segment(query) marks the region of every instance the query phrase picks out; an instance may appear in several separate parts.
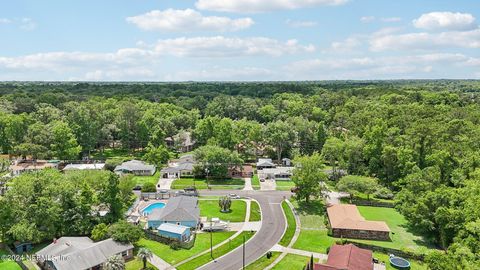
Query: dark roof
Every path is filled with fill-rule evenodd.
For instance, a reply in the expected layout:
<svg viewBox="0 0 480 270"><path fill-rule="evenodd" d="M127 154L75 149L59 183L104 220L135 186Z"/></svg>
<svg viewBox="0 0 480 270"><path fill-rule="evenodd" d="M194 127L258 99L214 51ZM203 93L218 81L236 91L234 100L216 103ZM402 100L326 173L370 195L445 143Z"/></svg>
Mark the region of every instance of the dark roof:
<svg viewBox="0 0 480 270"><path fill-rule="evenodd" d="M196 197L186 196L179 196L170 199L164 208L160 208L154 209L148 217L149 220L172 221L194 221L199 220L200 215L200 211L198 205L198 200Z"/></svg>
<svg viewBox="0 0 480 270"><path fill-rule="evenodd" d="M328 254L328 258L326 264L320 264L318 263L314 265L314 270L372 270L374 265L372 259L372 251L364 249L359 248L352 244L346 245L333 245L330 249Z"/></svg>

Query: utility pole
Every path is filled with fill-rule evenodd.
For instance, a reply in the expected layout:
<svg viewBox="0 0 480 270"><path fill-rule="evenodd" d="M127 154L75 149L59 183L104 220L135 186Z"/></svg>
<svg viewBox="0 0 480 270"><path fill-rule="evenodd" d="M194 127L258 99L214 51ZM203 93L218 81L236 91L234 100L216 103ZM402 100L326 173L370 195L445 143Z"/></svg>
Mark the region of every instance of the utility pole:
<svg viewBox="0 0 480 270"><path fill-rule="evenodd" d="M241 269L245 270L245 235L243 235L243 255L242 253L243 257L243 268Z"/></svg>

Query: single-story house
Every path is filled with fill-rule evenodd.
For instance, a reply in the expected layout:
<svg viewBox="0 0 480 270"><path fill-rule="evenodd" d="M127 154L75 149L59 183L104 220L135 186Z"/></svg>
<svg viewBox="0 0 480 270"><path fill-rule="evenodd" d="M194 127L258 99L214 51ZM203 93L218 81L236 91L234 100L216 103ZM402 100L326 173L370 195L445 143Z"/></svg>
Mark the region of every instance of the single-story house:
<svg viewBox="0 0 480 270"><path fill-rule="evenodd" d="M170 160L168 163L168 167L164 168L161 170L162 178L169 178L171 179L183 177L193 177L194 173L193 173L196 162L193 155L189 154L188 155L184 155L179 158L180 159Z"/></svg>
<svg viewBox="0 0 480 270"><path fill-rule="evenodd" d="M169 199L165 207L161 208L154 209L148 216L148 223L147 221L148 228L157 228L163 223L170 223L174 224L181 225L191 228L196 228L199 222L200 218L200 211L198 203L198 198L191 196L178 196Z"/></svg>
<svg viewBox="0 0 480 270"><path fill-rule="evenodd" d="M115 166L114 172L118 174L128 174L128 173L141 176L150 176L155 174L156 168L154 165L150 165L145 163L145 162L137 160L131 160L121 164L116 167Z"/></svg>
<svg viewBox="0 0 480 270"><path fill-rule="evenodd" d="M356 205L346 204L338 204L327 207L328 217L333 236L337 237L362 239L379 240L390 240L390 229L386 223L382 221L366 221L361 215Z"/></svg>
<svg viewBox="0 0 480 270"><path fill-rule="evenodd" d="M192 133L187 131L183 131L171 137L167 137L165 140L166 145L171 148L183 153L192 151L195 145L195 141L192 138Z"/></svg>
<svg viewBox="0 0 480 270"><path fill-rule="evenodd" d="M190 240L191 232L190 227L168 223L162 223L157 229L159 235L163 237L176 240L182 242L187 242Z"/></svg>
<svg viewBox="0 0 480 270"><path fill-rule="evenodd" d="M104 163L94 163L92 164L69 164L64 167L63 171L76 170L100 170L104 169L105 165Z"/></svg>
<svg viewBox="0 0 480 270"><path fill-rule="evenodd" d="M253 177L253 167L250 165L244 165L240 166L237 166L229 168L228 173L229 177L234 178L249 178Z"/></svg>
<svg viewBox="0 0 480 270"><path fill-rule="evenodd" d="M258 175L260 179L272 180L281 181L287 181L291 180L291 178L294 167L278 167L274 168L266 168L260 171L258 171Z"/></svg>
<svg viewBox="0 0 480 270"><path fill-rule="evenodd" d="M276 166L272 161L272 159L268 158L260 158L256 164L256 165L257 170L262 170L266 168L275 168Z"/></svg>
<svg viewBox="0 0 480 270"><path fill-rule="evenodd" d="M110 238L99 242L93 242L89 237L62 237L36 253L38 260L37 262L40 267L45 270L87 270L101 269L109 258L115 255L121 255L126 261L133 258L133 250L134 248L132 244L125 244L117 242Z"/></svg>
<svg viewBox="0 0 480 270"><path fill-rule="evenodd" d="M16 160L10 167L10 171L12 172L12 176L17 176L23 173L28 172L32 172L42 170L48 168L58 168L58 161L35 160Z"/></svg>
<svg viewBox="0 0 480 270"><path fill-rule="evenodd" d="M314 263L314 270L374 270L374 265L373 260L372 251L364 249L359 248L352 244L346 245L333 245L330 249L328 254L328 258L326 263Z"/></svg>

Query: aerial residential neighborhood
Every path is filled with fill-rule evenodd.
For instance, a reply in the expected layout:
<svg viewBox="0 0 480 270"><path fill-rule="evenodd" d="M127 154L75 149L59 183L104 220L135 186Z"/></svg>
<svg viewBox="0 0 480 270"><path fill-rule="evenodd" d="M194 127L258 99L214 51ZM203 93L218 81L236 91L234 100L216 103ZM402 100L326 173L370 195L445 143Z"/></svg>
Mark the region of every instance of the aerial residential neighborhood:
<svg viewBox="0 0 480 270"><path fill-rule="evenodd" d="M400 1L358 0L96 0L17 0L0 2L0 218L0 270L468 270L480 270L480 21L480 0L404 0Z"/></svg>

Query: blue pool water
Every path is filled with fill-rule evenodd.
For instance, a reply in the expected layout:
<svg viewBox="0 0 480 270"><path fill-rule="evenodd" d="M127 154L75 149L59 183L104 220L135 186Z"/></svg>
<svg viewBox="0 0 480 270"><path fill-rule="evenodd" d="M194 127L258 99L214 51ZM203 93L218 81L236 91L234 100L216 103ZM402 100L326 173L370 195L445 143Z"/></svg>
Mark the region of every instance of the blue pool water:
<svg viewBox="0 0 480 270"><path fill-rule="evenodd" d="M163 208L165 207L165 203L158 202L160 203L155 203L151 204L147 207L142 210L142 214L144 215L148 215L152 213L151 212L155 209Z"/></svg>

